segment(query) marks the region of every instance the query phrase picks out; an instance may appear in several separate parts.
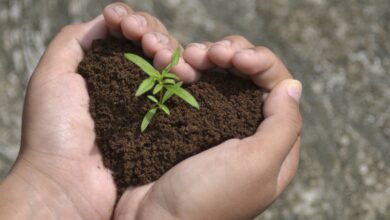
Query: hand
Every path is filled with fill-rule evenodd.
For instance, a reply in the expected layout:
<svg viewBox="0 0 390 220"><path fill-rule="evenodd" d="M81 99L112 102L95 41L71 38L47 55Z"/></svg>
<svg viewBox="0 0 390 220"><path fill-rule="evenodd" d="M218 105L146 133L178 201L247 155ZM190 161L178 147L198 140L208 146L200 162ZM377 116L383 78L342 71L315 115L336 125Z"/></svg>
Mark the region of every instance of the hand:
<svg viewBox="0 0 390 220"><path fill-rule="evenodd" d="M154 64L158 67L165 66L173 49L179 45L176 39L170 36L165 27L155 18L145 13L134 13L132 9L121 3L116 3L107 7L103 14L92 21L87 23L65 27L52 42L43 56L30 81L27 93L24 113L21 152L15 165L10 174L0 185L0 195L8 194L6 199L0 199L0 218L9 219L19 213L17 217L46 219L60 217L67 219L109 219L112 213L115 200L115 188L110 172L103 167L101 156L94 142L93 122L89 114L88 105L89 99L84 80L76 73L78 64L94 39L103 38L110 32L141 43L145 53L154 59ZM229 47L232 57L221 60L230 63L237 73L252 77L255 82L271 91L265 106L266 121L262 123L257 134L252 137L241 140L231 140L187 160L175 167L155 183L129 190L121 199L115 215L119 219L143 218L148 219L170 219L174 217L188 219L204 219L200 214L212 219L246 218L262 211L285 187L294 175L298 163L300 120L297 103L286 95L285 87L297 85L295 81L281 81L291 77L275 57L267 55L257 48L252 55L244 54L239 48ZM223 66L215 60L220 56L217 44L208 44L196 52L195 44L185 49L184 58L174 70L186 83L199 79L199 70L216 65ZM265 60L255 65L247 61L260 59ZM191 175L186 174L187 169L191 169ZM292 87L292 93L300 93ZM216 169L210 170L210 163Z"/></svg>
<svg viewBox="0 0 390 220"><path fill-rule="evenodd" d="M129 39L141 41L145 52L151 56L164 47L177 47L177 42L168 33L158 20L145 13L136 13L129 7L122 3L116 3L105 8L104 13L93 20L86 23L64 27L50 44L45 52L32 76L27 90L24 109L21 150L17 161L9 175L0 185L0 219L30 218L43 219L59 218L68 219L110 219L116 199L116 189L110 171L104 168L101 155L95 143L94 124L88 109L89 99L85 81L77 72L77 67L94 39L105 38L108 32L121 33ZM164 40L160 43L156 42L155 36L163 36L169 40ZM141 20L140 27L133 22Z"/></svg>
<svg viewBox="0 0 390 220"><path fill-rule="evenodd" d="M259 86L269 91L265 102L264 111L265 120L261 124L253 136L241 140L237 139L229 140L217 146L185 160L170 170L158 180L148 185L130 189L123 195L115 212L115 218L120 220L135 219L252 219L266 209L284 190L294 177L298 167L300 140L300 134L302 123L299 108L299 100L301 93L301 84L294 80L282 62L268 48L255 46L241 36L230 36L217 43L192 44L188 45L184 52L184 59L172 70L188 82L196 81L200 76L200 71L215 67L227 68L236 74L250 78ZM158 51L155 55L155 65L160 68L168 64L173 48L165 48Z"/></svg>

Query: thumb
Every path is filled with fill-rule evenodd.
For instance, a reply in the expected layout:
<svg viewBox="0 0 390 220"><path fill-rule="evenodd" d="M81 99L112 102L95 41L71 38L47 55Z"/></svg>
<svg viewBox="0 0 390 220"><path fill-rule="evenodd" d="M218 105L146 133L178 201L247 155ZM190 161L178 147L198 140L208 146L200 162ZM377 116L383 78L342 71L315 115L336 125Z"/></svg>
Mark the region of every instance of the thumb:
<svg viewBox="0 0 390 220"><path fill-rule="evenodd" d="M271 91L265 102L263 112L265 118L254 135L245 139L248 157L254 157L253 160L258 162L261 157L261 163L267 163L274 171L279 171L280 167L288 154L300 135L302 125L302 121L299 109L299 101L302 90L302 86L300 81L288 79L281 82L273 89ZM260 165L255 163L255 166Z"/></svg>
<svg viewBox="0 0 390 220"><path fill-rule="evenodd" d="M106 37L107 33L107 28L103 16L100 15L89 22L65 26L61 30L52 41L42 57L35 71L36 73L43 74L50 74L73 73L77 71L77 68L84 56L84 51L89 49L93 40Z"/></svg>

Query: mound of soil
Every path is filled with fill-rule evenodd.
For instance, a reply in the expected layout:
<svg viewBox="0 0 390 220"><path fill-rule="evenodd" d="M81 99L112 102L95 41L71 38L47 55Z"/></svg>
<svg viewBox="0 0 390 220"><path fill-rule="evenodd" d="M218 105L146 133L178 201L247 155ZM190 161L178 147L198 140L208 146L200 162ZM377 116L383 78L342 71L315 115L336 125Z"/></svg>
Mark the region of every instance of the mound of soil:
<svg viewBox="0 0 390 220"><path fill-rule="evenodd" d="M129 186L134 186L148 183L157 179L174 166L183 160L193 155L197 154L231 138L243 138L253 134L262 120L262 91L251 82L219 70L214 70L204 73L200 81L194 84L185 86L194 96L200 104L200 110L196 110L174 95L167 103L172 113L168 116L160 111L156 115L144 133L140 133L140 124L145 114L152 104L145 96L135 97L135 92L138 86L147 76L144 72L124 57L124 53L130 52L146 57L140 48L130 42L111 38L95 41L79 67L79 73L86 79L90 98L90 112L95 122L96 142L103 155L105 166L111 169L120 194Z"/></svg>

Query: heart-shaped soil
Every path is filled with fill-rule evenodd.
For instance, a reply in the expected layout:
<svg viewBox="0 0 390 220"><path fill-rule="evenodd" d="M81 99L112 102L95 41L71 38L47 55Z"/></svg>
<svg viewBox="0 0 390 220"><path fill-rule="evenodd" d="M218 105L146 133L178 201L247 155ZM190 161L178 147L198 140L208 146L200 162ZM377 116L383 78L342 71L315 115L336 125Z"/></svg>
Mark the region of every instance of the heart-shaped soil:
<svg viewBox="0 0 390 220"><path fill-rule="evenodd" d="M149 183L157 179L174 166L185 159L217 145L231 138L243 138L253 134L262 120L262 91L251 82L219 70L205 72L199 82L185 87L194 95L200 105L200 110L196 110L176 96L166 102L172 113L168 116L162 112L158 112L144 133L140 133L140 124L145 114L152 104L145 96L135 97L135 92L138 86L147 75L131 62L124 57L124 53L130 52L144 56L140 48L127 41L110 38L95 41L79 67L79 73L86 79L90 97L90 112L95 122L96 142L103 155L105 166L112 170L120 195L126 187Z"/></svg>

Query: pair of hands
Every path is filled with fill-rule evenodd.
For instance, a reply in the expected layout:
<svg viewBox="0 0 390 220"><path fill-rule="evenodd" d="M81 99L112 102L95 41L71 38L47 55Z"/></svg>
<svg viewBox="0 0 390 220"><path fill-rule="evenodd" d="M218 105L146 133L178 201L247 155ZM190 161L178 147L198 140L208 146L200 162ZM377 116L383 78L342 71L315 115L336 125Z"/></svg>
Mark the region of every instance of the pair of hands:
<svg viewBox="0 0 390 220"><path fill-rule="evenodd" d="M295 175L298 166L301 123L298 103L301 92L301 84L293 79L280 60L269 50L263 47L256 47L244 38L239 36L230 36L217 43L188 44L179 63L173 70L184 82L193 82L200 78L200 71L215 67L227 68L236 74L251 78L257 85L270 91L265 99L264 111L265 119L253 136L242 139L232 139L206 151L187 159L170 170L157 181L144 186L128 189L120 199L114 210L116 191L110 171L104 168L101 155L95 143L94 124L88 109L89 97L84 79L76 73L78 65L94 39L105 38L109 33L122 36L133 41L140 42L145 53L154 59L154 64L158 69L166 66L174 49L179 45L178 41L170 35L160 21L147 13L135 12L128 6L122 3L115 3L106 7L101 15L90 22L64 27L50 44L31 78L27 91L24 110L21 149L18 159L9 175L0 185L0 219L50 219L54 218L71 219L155 219L250 219L262 212L278 197Z"/></svg>

